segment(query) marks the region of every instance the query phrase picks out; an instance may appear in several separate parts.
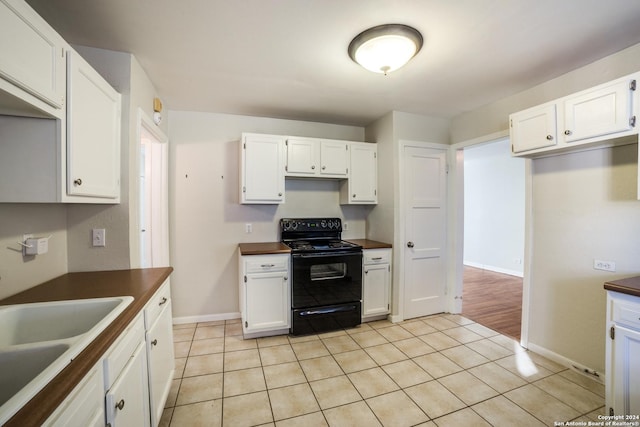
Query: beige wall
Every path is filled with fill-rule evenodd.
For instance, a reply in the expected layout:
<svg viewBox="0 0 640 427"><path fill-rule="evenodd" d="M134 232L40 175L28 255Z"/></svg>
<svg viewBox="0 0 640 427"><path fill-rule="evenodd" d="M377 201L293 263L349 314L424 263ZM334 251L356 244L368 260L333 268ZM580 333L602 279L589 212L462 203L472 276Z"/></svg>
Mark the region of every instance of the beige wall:
<svg viewBox="0 0 640 427"><path fill-rule="evenodd" d="M9 296L29 288L67 272L67 236L66 229L67 219L66 215L67 209L65 205L57 204L22 204L0 203L0 298ZM37 237L46 237L50 236L48 253L32 257L23 258L19 243L22 239L23 234L32 234Z"/></svg>
<svg viewBox="0 0 640 427"><path fill-rule="evenodd" d="M604 367L605 323L605 295L603 281L640 274L638 238L640 234L640 204L635 197L637 185L637 149L635 145L562 155L534 160L532 182L532 252L530 274L530 312L529 343L532 348L550 352L602 372ZM507 129L507 118L510 113L581 90L640 69L640 44L518 94L452 119L452 142L464 141ZM611 273L593 270L594 258L616 262L617 272Z"/></svg>
<svg viewBox="0 0 640 427"><path fill-rule="evenodd" d="M401 172L399 169L400 141L417 141L442 144L448 144L450 121L446 119L424 116L408 113L393 111L372 123L366 129L367 140L378 141L378 172L379 200L369 216L367 223L368 230L367 237L374 240L380 240L394 245L393 257L392 290L392 315L398 315L401 257L405 254L402 250L404 243L399 240L404 219L399 215L400 209L399 201Z"/></svg>
<svg viewBox="0 0 640 427"><path fill-rule="evenodd" d="M170 206L171 261L175 270L172 276L173 317L182 318L209 316L221 318L236 316L239 311L238 300L238 268L237 245L241 242L279 241L278 220L283 217L334 216L343 218L349 225L349 231L342 233L345 238L365 238L365 220L372 207L365 206L339 206L339 182L331 180L286 180L286 203L281 205L239 205L239 142L242 132L319 137L357 141L364 141L364 129L359 127L221 114L174 111L169 112L170 178L169 182ZM245 233L245 223L252 223L253 233Z"/></svg>
<svg viewBox="0 0 640 427"><path fill-rule="evenodd" d="M91 65L99 71L103 76L122 96L122 115L121 132L122 136L121 155L121 202L117 205L70 205L68 209L68 249L69 271L86 271L124 269L139 266L139 254L137 226L138 197L137 178L138 165L137 158L137 132L138 108L142 108L150 118L153 113L153 99L156 95L155 88L138 62L132 54L78 46L76 48ZM92 228L106 228L106 247L91 247L91 232Z"/></svg>

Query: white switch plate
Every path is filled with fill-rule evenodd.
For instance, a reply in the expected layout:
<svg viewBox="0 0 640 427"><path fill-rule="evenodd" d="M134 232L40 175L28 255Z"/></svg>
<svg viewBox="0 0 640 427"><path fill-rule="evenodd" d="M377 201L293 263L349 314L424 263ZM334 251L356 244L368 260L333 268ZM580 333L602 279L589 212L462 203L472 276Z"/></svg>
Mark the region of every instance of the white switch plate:
<svg viewBox="0 0 640 427"><path fill-rule="evenodd" d="M252 224L250 223L246 223L245 226L245 230L247 234L252 233Z"/></svg>
<svg viewBox="0 0 640 427"><path fill-rule="evenodd" d="M342 227L343 231L347 231L349 228L348 224L347 222L343 222L342 225Z"/></svg>
<svg viewBox="0 0 640 427"><path fill-rule="evenodd" d="M92 229L92 246L95 247L104 247L106 246L105 235L105 229Z"/></svg>
<svg viewBox="0 0 640 427"><path fill-rule="evenodd" d="M614 272L616 271L616 267L615 262L611 261L598 260L594 260L594 269L599 270Z"/></svg>

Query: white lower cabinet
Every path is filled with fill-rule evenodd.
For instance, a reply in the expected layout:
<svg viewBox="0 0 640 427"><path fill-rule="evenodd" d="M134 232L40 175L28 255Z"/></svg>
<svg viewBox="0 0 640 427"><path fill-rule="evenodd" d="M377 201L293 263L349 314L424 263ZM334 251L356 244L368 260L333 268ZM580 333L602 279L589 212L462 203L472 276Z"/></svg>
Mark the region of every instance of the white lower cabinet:
<svg viewBox="0 0 640 427"><path fill-rule="evenodd" d="M152 426L157 426L160 422L162 414L171 386L175 370L174 357L171 301L169 284L167 281L151 300L145 310L145 324L147 325L146 338L147 357L148 359L149 403Z"/></svg>
<svg viewBox="0 0 640 427"><path fill-rule="evenodd" d="M149 426L149 420L147 394L147 383L146 352L144 342L140 340L133 354L119 376L107 392L105 397L106 419L107 425L111 427L128 426Z"/></svg>
<svg viewBox="0 0 640 427"><path fill-rule="evenodd" d="M391 249L365 249L363 252L363 269L362 316L364 321L377 319L381 316L387 315L390 311L391 275Z"/></svg>
<svg viewBox="0 0 640 427"><path fill-rule="evenodd" d="M608 415L640 415L640 298L615 292L607 291L607 323L608 327L606 349L606 405Z"/></svg>
<svg viewBox="0 0 640 427"><path fill-rule="evenodd" d="M280 334L287 333L290 326L291 311L289 277L289 255L252 255L248 256L240 256L241 281L240 286L240 307L242 319L243 331L245 338Z"/></svg>
<svg viewBox="0 0 640 427"><path fill-rule="evenodd" d="M65 427L97 427L105 425L103 378L102 361L95 366L91 370L79 384L75 388L65 400L44 424L44 426Z"/></svg>

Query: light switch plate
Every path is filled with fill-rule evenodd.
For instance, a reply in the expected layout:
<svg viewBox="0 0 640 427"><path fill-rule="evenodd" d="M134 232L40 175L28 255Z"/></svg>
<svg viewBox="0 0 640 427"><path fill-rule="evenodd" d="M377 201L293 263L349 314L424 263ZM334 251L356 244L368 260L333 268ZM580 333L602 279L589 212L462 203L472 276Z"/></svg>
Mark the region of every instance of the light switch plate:
<svg viewBox="0 0 640 427"><path fill-rule="evenodd" d="M106 245L105 234L105 229L92 229L92 246L95 247L105 247Z"/></svg>

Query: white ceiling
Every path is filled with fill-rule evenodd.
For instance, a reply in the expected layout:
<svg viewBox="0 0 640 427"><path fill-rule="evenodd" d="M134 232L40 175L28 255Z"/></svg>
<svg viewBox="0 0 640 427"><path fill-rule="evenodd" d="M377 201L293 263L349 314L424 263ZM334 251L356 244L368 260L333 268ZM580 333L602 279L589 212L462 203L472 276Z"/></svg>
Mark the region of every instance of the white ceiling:
<svg viewBox="0 0 640 427"><path fill-rule="evenodd" d="M82 0L26 0L70 43L133 53L152 79L167 109L230 113L364 126L392 110L442 117L452 117L538 84L640 42L640 1L636 0ZM352 62L347 53L348 44L355 35L367 28L384 23L400 23L414 26L425 38L425 46L407 66L386 76L369 72Z"/></svg>

